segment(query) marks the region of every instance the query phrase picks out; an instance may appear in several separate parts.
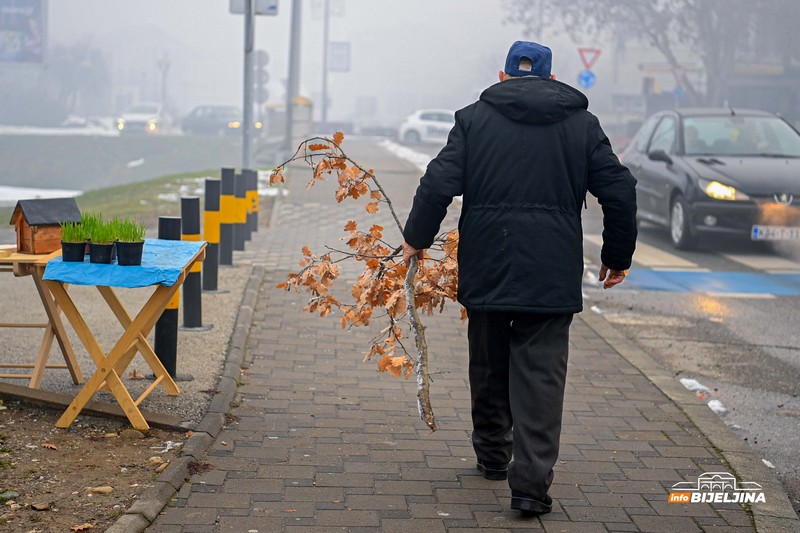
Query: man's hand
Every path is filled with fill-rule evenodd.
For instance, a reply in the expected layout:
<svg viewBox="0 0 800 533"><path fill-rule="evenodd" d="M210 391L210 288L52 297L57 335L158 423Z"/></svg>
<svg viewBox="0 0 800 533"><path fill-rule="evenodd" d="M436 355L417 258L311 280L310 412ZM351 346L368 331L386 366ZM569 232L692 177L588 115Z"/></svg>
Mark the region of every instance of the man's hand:
<svg viewBox="0 0 800 533"><path fill-rule="evenodd" d="M414 248L405 242L404 241L402 245L403 253L403 260L406 265L409 265L411 259L415 254L419 260L423 260L423 256L424 250L418 250Z"/></svg>
<svg viewBox="0 0 800 533"><path fill-rule="evenodd" d="M610 269L605 265L603 264L600 269L599 274L599 280L604 282L603 287L604 289L608 289L624 281L625 277L627 274L627 270L620 270Z"/></svg>

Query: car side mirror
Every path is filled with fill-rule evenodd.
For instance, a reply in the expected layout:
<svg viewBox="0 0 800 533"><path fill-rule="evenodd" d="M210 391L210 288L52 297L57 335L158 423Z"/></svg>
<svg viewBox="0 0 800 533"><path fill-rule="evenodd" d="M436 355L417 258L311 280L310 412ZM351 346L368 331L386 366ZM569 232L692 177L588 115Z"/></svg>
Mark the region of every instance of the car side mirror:
<svg viewBox="0 0 800 533"><path fill-rule="evenodd" d="M672 158L662 149L658 149L648 153L648 158L653 161L660 161L664 162L670 166L673 162Z"/></svg>

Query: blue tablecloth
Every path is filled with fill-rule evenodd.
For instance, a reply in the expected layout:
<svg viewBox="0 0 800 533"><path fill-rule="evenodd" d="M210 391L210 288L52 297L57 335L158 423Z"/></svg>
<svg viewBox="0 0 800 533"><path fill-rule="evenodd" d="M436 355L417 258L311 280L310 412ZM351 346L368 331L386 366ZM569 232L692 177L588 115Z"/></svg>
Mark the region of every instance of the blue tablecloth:
<svg viewBox="0 0 800 533"><path fill-rule="evenodd" d="M141 266L120 266L115 263L109 264L94 264L89 262L88 253L83 263L75 262L63 262L60 257L51 260L47 263L43 279L78 285L103 286L130 288L146 287L157 284L171 286L176 282L182 270L190 260L203 246L204 242L151 239L145 239Z"/></svg>

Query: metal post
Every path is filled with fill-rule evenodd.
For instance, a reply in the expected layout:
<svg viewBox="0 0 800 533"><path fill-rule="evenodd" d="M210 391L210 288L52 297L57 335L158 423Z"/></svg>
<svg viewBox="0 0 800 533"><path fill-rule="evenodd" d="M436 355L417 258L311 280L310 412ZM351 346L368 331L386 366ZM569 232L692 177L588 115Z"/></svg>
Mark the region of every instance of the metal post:
<svg viewBox="0 0 800 533"><path fill-rule="evenodd" d="M220 237L220 205L221 183L220 179L206 178L205 183L203 224L204 228L203 235L206 242L206 257L203 263L202 274L202 290L209 292L218 292L219 249Z"/></svg>
<svg viewBox="0 0 800 533"><path fill-rule="evenodd" d="M185 279L183 286L183 329L208 331L212 326L203 327L202 316L202 262L196 262L191 268ZM200 241L200 198L195 196L181 198L182 241Z"/></svg>
<svg viewBox="0 0 800 533"><path fill-rule="evenodd" d="M246 214L247 210L246 201L246 179L244 173L235 174L235 190L236 220L233 229L233 251L245 251L245 238L247 217Z"/></svg>
<svg viewBox="0 0 800 533"><path fill-rule="evenodd" d="M220 246L219 265L233 266L233 252L234 228L236 221L235 178L235 169L231 168L223 168L221 171L221 194L220 227Z"/></svg>
<svg viewBox="0 0 800 533"><path fill-rule="evenodd" d="M321 117L321 131L327 134L327 120L328 98L328 66L329 44L329 4L330 0L324 0L323 27L323 44L324 42L323 59L322 88Z"/></svg>
<svg viewBox="0 0 800 533"><path fill-rule="evenodd" d="M290 43L289 66L286 99L286 117L284 149L288 155L292 152L293 146L294 98L298 95L300 69L301 13L302 0L292 0L291 32L290 39Z"/></svg>
<svg viewBox="0 0 800 533"><path fill-rule="evenodd" d="M170 300L166 308L156 323L154 335L154 350L157 356L171 377L176 378L177 354L178 312L180 297L180 289L178 289ZM161 216L158 220L158 239L181 240L181 218Z"/></svg>
<svg viewBox="0 0 800 533"><path fill-rule="evenodd" d="M245 0L244 5L244 61L243 92L243 114L242 133L243 137L242 156L242 168L248 168L251 166L251 157L253 118L253 83L252 79L253 67L254 31L254 0Z"/></svg>

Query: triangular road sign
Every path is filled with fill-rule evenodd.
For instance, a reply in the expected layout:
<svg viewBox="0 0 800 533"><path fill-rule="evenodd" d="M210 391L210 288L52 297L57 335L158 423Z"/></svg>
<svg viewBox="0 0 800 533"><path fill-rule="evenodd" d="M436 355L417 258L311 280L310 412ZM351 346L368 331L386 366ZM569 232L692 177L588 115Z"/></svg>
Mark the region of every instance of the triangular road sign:
<svg viewBox="0 0 800 533"><path fill-rule="evenodd" d="M579 47L578 51L584 66L589 71L599 57L601 53L600 49L595 48Z"/></svg>

